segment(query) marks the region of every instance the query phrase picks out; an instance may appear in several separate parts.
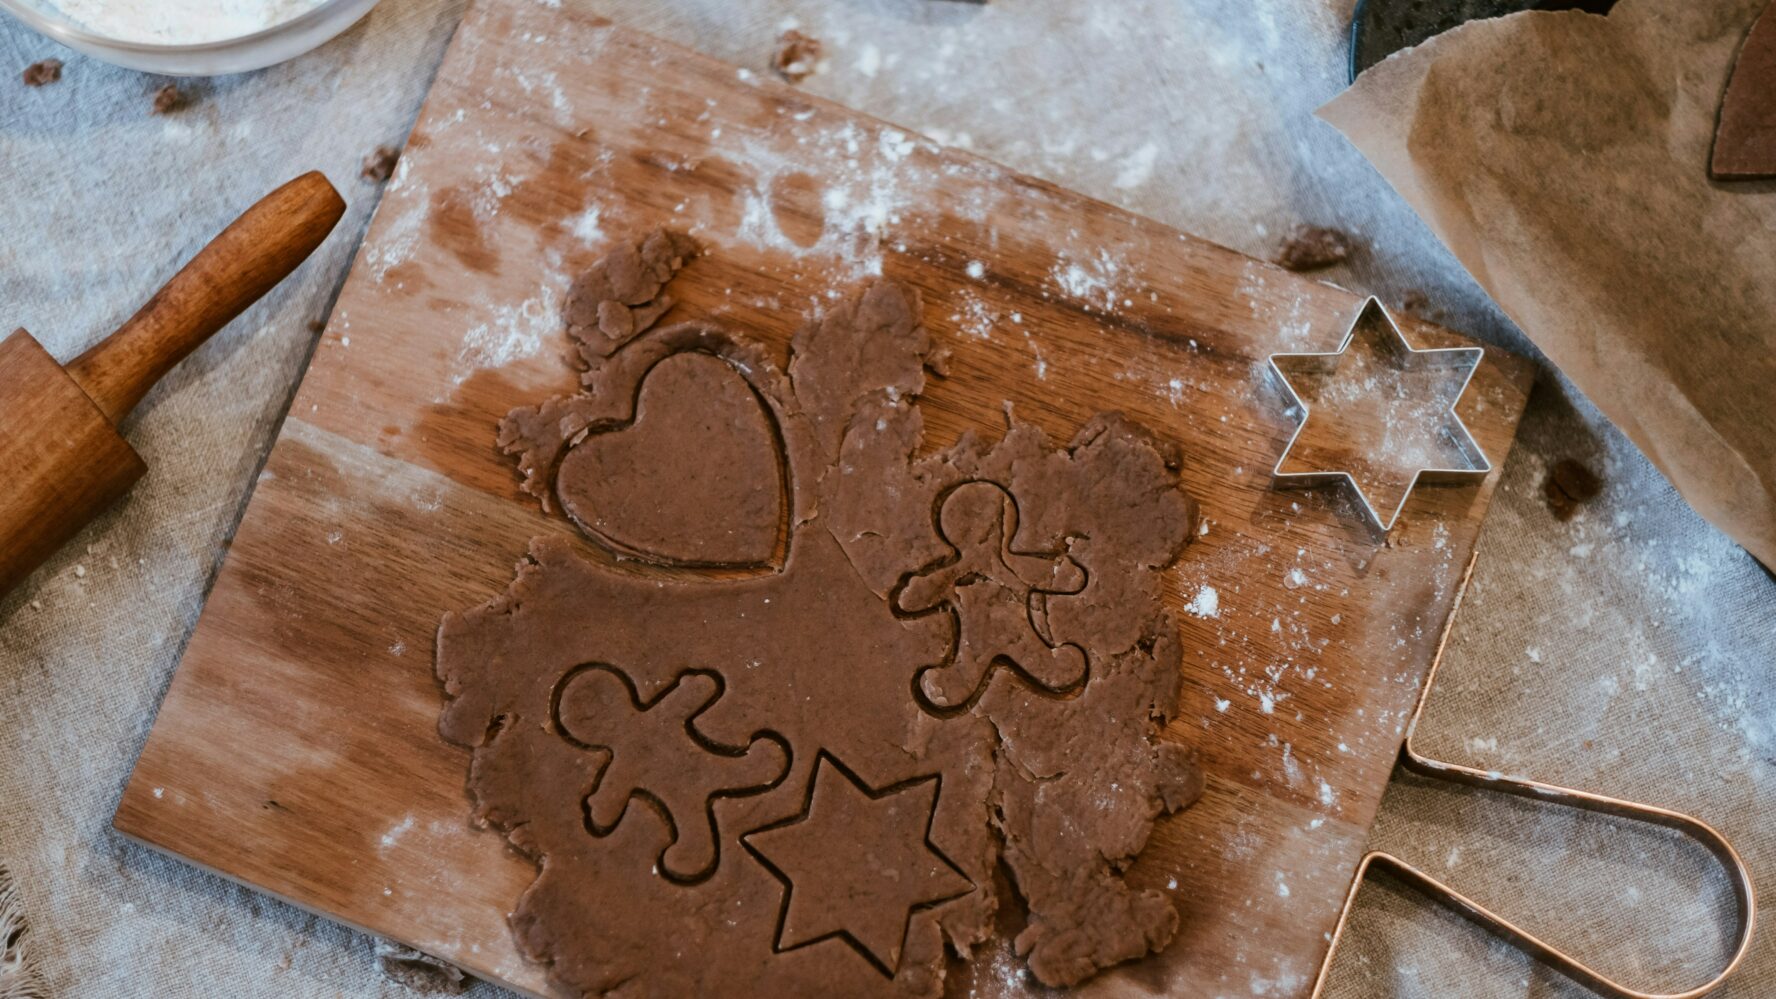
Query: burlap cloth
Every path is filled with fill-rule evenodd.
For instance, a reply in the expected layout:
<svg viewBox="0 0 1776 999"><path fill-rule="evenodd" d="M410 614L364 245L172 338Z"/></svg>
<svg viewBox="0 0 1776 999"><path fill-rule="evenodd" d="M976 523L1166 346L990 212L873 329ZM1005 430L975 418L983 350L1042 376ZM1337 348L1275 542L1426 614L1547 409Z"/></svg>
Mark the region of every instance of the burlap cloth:
<svg viewBox="0 0 1776 999"><path fill-rule="evenodd" d="M362 936L119 840L108 821L263 457L377 196L358 168L375 145L403 140L462 5L386 0L365 23L316 53L268 72L196 84L194 106L170 117L148 115L153 79L90 62L0 19L0 324L26 326L65 359L103 335L240 208L303 168L325 169L352 203L341 229L297 277L194 356L151 394L127 429L152 471L129 498L0 605L0 855L14 871L52 995L69 996L411 996L381 977ZM1434 318L1520 351L1533 351L1363 159L1311 112L1343 87L1349 0L1171 0L1086 4L1065 0L998 0L985 6L924 0L631 0L593 5L622 22L762 70L788 18L827 44L828 60L806 88L1256 255L1270 255L1286 229L1304 219L1360 234L1365 248L1328 278L1397 303L1422 294ZM1731 836L1776 898L1776 745L1776 587L1751 558L1692 513L1637 451L1552 372L1534 396L1482 543L1482 557L1422 742L1450 758L1661 803L1704 816ZM1658 832L1401 779L1386 797L1375 838L1642 987L1694 985L1722 955L1730 912L1724 884L1704 852ZM1336 997L1578 997L1583 991L1410 895L1384 885L1366 890L1329 992ZM1566 523L1551 517L1539 492L1547 465L1573 455L1605 473L1606 492ZM1727 995L1776 995L1776 944L1765 938ZM62 83L26 91L15 73L51 54L68 61ZM1229 968L1229 995L1252 994L1239 968Z"/></svg>

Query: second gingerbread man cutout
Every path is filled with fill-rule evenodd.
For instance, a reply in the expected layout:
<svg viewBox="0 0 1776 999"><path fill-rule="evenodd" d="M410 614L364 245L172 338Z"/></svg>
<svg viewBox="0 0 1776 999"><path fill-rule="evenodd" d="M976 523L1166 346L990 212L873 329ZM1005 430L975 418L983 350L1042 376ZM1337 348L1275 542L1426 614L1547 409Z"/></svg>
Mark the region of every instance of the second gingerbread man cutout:
<svg viewBox="0 0 1776 999"><path fill-rule="evenodd" d="M928 708L946 714L970 706L984 689L996 664L1006 665L1027 682L1050 693L1067 693L1085 682L1087 657L1077 645L1052 645L1036 625L1046 596L1076 594L1086 586L1086 572L1066 553L1023 553L1011 549L1018 523L1016 502L1003 487L988 481L968 481L953 488L940 499L936 526L956 554L906 578L894 598L898 610L908 613L928 612L948 604L958 625L957 651L948 662L927 667L918 675L917 693Z"/></svg>

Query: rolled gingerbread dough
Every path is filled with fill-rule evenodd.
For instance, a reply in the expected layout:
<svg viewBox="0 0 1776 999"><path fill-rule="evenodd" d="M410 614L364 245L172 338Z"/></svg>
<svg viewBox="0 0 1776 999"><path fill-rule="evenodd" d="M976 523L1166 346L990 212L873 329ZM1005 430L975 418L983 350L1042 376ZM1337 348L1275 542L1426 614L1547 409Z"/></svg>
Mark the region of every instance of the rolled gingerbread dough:
<svg viewBox="0 0 1776 999"><path fill-rule="evenodd" d="M786 373L760 344L712 323L653 326L666 281L691 253L684 238L657 232L620 249L575 288L612 288L611 273L647 276L611 307L578 301L569 330L586 362L582 392L513 412L498 436L541 501L553 497L586 530L584 543L539 538L507 591L483 606L443 616L435 665L448 695L440 732L474 753L468 781L476 820L501 830L539 869L511 916L520 948L575 994L939 996L949 952L964 956L993 937L1002 863L1028 915L1014 945L1040 982L1065 986L1167 946L1179 918L1164 894L1131 889L1121 877L1161 815L1188 806L1203 788L1192 752L1159 736L1179 697L1180 635L1161 599L1161 576L1194 534L1195 506L1178 486L1178 453L1116 414L1093 418L1062 448L1019 420L990 445L973 435L923 458L919 398L932 348L915 290L884 280L860 289L798 332ZM632 569L589 556L593 544L631 561Z"/></svg>

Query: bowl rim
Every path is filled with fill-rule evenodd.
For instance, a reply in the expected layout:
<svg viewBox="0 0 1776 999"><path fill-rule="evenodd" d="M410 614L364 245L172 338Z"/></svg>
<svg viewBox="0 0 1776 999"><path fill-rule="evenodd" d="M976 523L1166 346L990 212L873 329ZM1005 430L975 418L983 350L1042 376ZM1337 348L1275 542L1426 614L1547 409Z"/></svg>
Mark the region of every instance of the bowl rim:
<svg viewBox="0 0 1776 999"><path fill-rule="evenodd" d="M76 26L49 13L29 0L0 0L0 7L45 37L77 49L90 46L119 51L160 55L198 54L225 50L247 45L322 21L335 9L347 6L357 0L323 0L297 16L251 33L228 38L194 43L162 43L131 41L101 34Z"/></svg>

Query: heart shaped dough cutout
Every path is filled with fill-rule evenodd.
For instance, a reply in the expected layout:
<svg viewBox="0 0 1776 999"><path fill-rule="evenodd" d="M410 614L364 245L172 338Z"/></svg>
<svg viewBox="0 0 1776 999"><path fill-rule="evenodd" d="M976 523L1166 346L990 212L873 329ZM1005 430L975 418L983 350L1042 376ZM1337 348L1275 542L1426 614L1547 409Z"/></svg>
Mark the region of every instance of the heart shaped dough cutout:
<svg viewBox="0 0 1776 999"><path fill-rule="evenodd" d="M750 384L728 363L708 353L683 353L666 357L644 375L631 424L590 435L567 453L558 470L556 490L564 510L586 533L618 553L663 565L733 568L765 567L781 563L785 534L786 474L778 432L772 417Z"/></svg>

